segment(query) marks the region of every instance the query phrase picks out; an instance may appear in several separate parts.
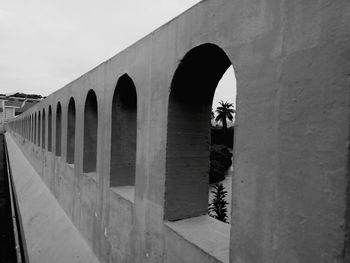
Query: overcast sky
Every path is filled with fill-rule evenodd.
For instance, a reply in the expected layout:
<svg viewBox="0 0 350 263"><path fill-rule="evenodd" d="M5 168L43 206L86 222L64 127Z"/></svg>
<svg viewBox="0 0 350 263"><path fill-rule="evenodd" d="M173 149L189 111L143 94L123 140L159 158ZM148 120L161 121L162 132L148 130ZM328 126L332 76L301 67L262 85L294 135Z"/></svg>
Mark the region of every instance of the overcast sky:
<svg viewBox="0 0 350 263"><path fill-rule="evenodd" d="M69 0L0 0L0 93L19 92L40 94L46 96L80 76L100 63L108 59L198 2L200 0L153 0L149 1L141 0L101 0L97 1ZM233 90L235 81L232 69L230 74L226 74L219 86L215 101L222 100L234 101L235 94Z"/></svg>

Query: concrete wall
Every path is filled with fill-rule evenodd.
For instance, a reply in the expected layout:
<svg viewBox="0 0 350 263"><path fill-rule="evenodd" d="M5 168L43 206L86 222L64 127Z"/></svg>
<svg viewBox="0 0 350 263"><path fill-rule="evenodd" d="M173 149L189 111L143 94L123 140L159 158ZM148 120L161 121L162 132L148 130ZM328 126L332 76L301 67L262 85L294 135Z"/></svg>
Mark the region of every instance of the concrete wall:
<svg viewBox="0 0 350 263"><path fill-rule="evenodd" d="M10 134L6 133L6 142L10 164L12 181L15 183L16 199L19 204L19 209L20 217L24 238L22 241L25 247L25 251L27 262L44 263L60 263L64 262L77 263L99 263L98 259L64 211L55 197L43 182L38 174L33 168L14 141Z"/></svg>
<svg viewBox="0 0 350 263"><path fill-rule="evenodd" d="M350 233L349 216L349 142L350 4L349 0L299 0L295 1L265 0L248 1L242 0L208 0L203 1L125 50L46 98L12 122L9 131L32 165L51 190L67 214L102 262L219 262L252 263L291 262L296 263L349 262L350 248L348 237ZM165 198L173 189L172 183L167 184L167 153L168 127L172 117L168 110L170 89L174 74L180 62L190 50L206 43L214 44L225 52L236 70L237 86L237 108L235 138L235 172L232 188L232 226L224 225L198 214L194 217L173 222L164 219ZM113 96L118 78L127 73L135 84L137 96L137 132L135 186L110 188L112 105ZM96 171L83 173L83 163L84 137L84 119L92 117L83 115L88 90L94 90L97 100L97 148ZM47 113L52 106L52 153L42 148L23 137L22 120L44 109ZM76 112L74 164L66 164L67 110L71 96L76 102ZM59 102L62 106L62 156L56 156L56 107ZM212 61L201 58L206 64Z"/></svg>

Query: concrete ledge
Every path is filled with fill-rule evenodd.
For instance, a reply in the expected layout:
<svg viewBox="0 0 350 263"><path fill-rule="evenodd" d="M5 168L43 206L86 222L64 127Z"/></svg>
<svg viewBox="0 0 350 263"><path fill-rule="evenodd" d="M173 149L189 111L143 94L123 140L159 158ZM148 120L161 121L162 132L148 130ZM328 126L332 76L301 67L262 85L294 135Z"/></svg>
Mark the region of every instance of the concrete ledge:
<svg viewBox="0 0 350 263"><path fill-rule="evenodd" d="M98 263L98 259L74 226L52 194L17 146L9 133L5 135L16 193L18 200L26 242L30 262L43 263L85 262Z"/></svg>
<svg viewBox="0 0 350 263"><path fill-rule="evenodd" d="M135 197L135 186L119 186L117 187L111 187L111 190L115 193L117 194L124 199L131 202L132 203L134 203Z"/></svg>
<svg viewBox="0 0 350 263"><path fill-rule="evenodd" d="M164 225L172 230L184 239L188 241L194 245L198 247L210 256L214 257L220 261L225 263L229 262L229 247L230 225L226 224L214 219L207 215L202 215L204 216L200 216L173 222L167 221Z"/></svg>

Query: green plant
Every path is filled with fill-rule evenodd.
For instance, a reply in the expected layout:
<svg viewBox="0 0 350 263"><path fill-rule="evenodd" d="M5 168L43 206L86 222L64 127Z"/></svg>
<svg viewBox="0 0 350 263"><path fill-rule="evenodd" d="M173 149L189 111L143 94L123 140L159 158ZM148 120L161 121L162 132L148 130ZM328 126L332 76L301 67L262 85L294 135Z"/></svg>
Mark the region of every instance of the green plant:
<svg viewBox="0 0 350 263"><path fill-rule="evenodd" d="M229 223L227 221L228 218L227 213L227 207L228 203L225 199L227 195L227 192L222 184L216 184L211 192L212 193L214 194L214 197L211 203L208 208L208 213L211 217L216 218L216 219L225 223Z"/></svg>

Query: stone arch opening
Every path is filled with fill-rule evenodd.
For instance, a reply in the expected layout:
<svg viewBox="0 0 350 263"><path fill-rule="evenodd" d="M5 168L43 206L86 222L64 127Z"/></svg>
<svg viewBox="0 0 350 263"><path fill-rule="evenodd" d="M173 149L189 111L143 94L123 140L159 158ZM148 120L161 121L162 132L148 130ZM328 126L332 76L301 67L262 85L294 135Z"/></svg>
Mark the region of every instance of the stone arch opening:
<svg viewBox="0 0 350 263"><path fill-rule="evenodd" d="M46 137L45 139L46 131L46 124L45 113L45 109L43 109L42 116L42 147L44 150L46 145L45 141Z"/></svg>
<svg viewBox="0 0 350 263"><path fill-rule="evenodd" d="M62 128L62 111L61 104L62 103L58 102L56 110L56 138L55 151L55 155L57 156L61 156L61 146Z"/></svg>
<svg viewBox="0 0 350 263"><path fill-rule="evenodd" d="M110 178L110 187L123 186L131 186L135 184L135 172L136 150L137 120L137 97L136 88L132 79L126 74L124 74L119 78L114 92L112 104L112 120L111 143L111 155Z"/></svg>
<svg viewBox="0 0 350 263"><path fill-rule="evenodd" d="M27 122L26 120L27 128L27 139L29 142L30 138L30 116L27 116L26 118Z"/></svg>
<svg viewBox="0 0 350 263"><path fill-rule="evenodd" d="M24 116L22 120L23 126L23 134L22 135L25 140L26 138L26 119Z"/></svg>
<svg viewBox="0 0 350 263"><path fill-rule="evenodd" d="M48 151L51 152L52 152L52 112L51 105L49 106L48 115Z"/></svg>
<svg viewBox="0 0 350 263"><path fill-rule="evenodd" d="M41 113L39 110L38 115L38 137L37 144L40 148L41 142Z"/></svg>
<svg viewBox="0 0 350 263"><path fill-rule="evenodd" d="M35 112L34 117L34 123L33 127L34 125L34 131L33 136L34 146L36 143L37 136L36 138L37 134L37 115Z"/></svg>
<svg viewBox="0 0 350 263"><path fill-rule="evenodd" d="M27 115L25 119L26 131L25 133L25 137L28 141L29 135L29 127L28 129L29 125L28 116Z"/></svg>
<svg viewBox="0 0 350 263"><path fill-rule="evenodd" d="M29 119L29 123L30 127L29 128L29 141L32 142L33 125L33 121L32 114L30 114Z"/></svg>
<svg viewBox="0 0 350 263"><path fill-rule="evenodd" d="M174 74L171 85L168 109L167 143L166 162L165 199L164 215L166 220L173 221L208 214L208 199L209 175L210 163L209 159L210 153L210 129L212 102L216 88L223 75L232 64L230 60L224 51L216 45L207 43L196 47L188 52L181 61Z"/></svg>
<svg viewBox="0 0 350 263"><path fill-rule="evenodd" d="M75 127L76 115L75 102L73 98L71 98L68 105L67 120L67 143L66 147L67 151L67 163L72 164L74 163L75 143Z"/></svg>
<svg viewBox="0 0 350 263"><path fill-rule="evenodd" d="M23 121L23 138L26 139L26 117L24 117L22 121Z"/></svg>
<svg viewBox="0 0 350 263"><path fill-rule="evenodd" d="M34 140L34 114L31 114L31 141L33 144Z"/></svg>
<svg viewBox="0 0 350 263"><path fill-rule="evenodd" d="M84 134L83 157L83 172L85 173L92 172L96 172L97 156L97 144L98 122L98 117L97 98L95 93L93 90L89 90L86 98L84 110Z"/></svg>

